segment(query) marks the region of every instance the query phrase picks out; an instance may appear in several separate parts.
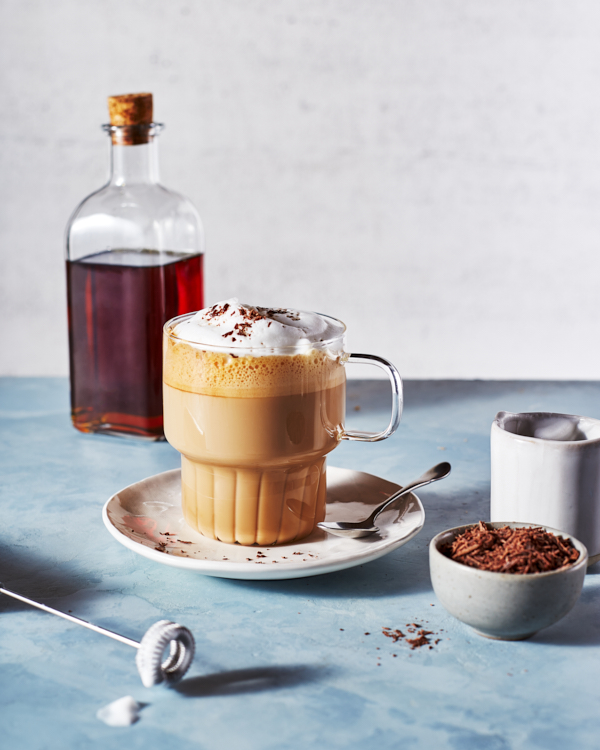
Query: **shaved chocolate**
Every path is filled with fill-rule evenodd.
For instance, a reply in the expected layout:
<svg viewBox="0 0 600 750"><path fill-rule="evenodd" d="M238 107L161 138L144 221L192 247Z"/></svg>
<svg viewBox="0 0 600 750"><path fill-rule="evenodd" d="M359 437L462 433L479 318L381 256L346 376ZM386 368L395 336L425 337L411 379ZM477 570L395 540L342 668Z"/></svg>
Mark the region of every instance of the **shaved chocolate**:
<svg viewBox="0 0 600 750"><path fill-rule="evenodd" d="M560 569L571 565L579 559L580 553L575 549L570 540L545 531L540 527L511 528L507 526L497 529L487 525L482 520L478 524L467 529L455 538L453 542L442 546L439 550L453 561L485 571L519 574L542 573Z"/></svg>

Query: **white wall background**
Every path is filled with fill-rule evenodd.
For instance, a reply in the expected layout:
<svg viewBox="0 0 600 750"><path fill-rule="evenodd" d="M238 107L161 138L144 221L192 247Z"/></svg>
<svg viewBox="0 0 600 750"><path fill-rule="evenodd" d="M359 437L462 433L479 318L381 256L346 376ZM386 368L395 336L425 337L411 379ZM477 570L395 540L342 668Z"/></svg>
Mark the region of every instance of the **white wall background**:
<svg viewBox="0 0 600 750"><path fill-rule="evenodd" d="M168 125L160 144L163 183L191 197L204 219L207 237L207 302L235 295L250 303L317 309L347 321L351 349L388 355L407 377L600 379L599 323L600 275L600 3L592 0L277 0L0 0L0 374L64 374L68 372L63 247L63 229L75 204L105 181L108 145L99 125L107 120L106 95L149 90L155 94L155 117Z"/></svg>

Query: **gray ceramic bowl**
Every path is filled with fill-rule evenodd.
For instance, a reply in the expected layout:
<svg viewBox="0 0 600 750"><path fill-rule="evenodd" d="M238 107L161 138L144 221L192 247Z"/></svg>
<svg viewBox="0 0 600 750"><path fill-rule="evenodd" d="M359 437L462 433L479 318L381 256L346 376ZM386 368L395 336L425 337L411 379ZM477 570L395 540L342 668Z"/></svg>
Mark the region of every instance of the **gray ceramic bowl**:
<svg viewBox="0 0 600 750"><path fill-rule="evenodd" d="M545 530L569 539L580 553L580 559L566 568L550 572L521 575L478 570L452 560L440 552L440 547L453 541L456 536L474 525L469 524L443 531L432 539L430 546L430 574L435 593L441 603L453 616L472 627L478 633L489 638L505 640L521 640L556 622L569 612L579 597L585 576L588 556L585 546L574 537L546 526L540 526ZM541 527L537 524L495 522L487 525L495 528L508 527Z"/></svg>

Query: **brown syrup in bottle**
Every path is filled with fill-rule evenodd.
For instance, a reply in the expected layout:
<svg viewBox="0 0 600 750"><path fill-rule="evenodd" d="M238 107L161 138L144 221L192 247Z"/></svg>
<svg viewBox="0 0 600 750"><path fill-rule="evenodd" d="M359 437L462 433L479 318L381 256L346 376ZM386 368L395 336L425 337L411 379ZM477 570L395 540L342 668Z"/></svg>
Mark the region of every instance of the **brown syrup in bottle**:
<svg viewBox="0 0 600 750"><path fill-rule="evenodd" d="M114 250L88 256L75 261L67 261L67 270L71 387L71 413L74 426L82 432L96 432L127 435L155 440L163 438L162 394L162 330L164 323L172 317L203 308L203 256L171 252Z"/></svg>

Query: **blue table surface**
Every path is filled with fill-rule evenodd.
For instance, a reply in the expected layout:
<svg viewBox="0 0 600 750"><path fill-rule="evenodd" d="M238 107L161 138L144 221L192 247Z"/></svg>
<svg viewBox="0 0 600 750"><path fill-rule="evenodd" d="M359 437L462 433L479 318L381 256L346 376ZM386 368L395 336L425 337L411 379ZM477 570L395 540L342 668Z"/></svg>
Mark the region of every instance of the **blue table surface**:
<svg viewBox="0 0 600 750"><path fill-rule="evenodd" d="M564 619L523 642L485 640L448 614L436 600L429 579L428 542L440 529L489 518L489 429L497 410L544 410L600 417L600 382L408 381L405 385L405 413L396 436L376 444L342 443L329 459L330 465L363 470L403 484L442 459L452 462L452 476L419 492L426 511L425 527L414 540L377 561L333 574L286 581L240 581L214 578L157 564L121 547L104 529L100 511L107 498L128 484L179 465L179 455L166 443L146 443L81 434L70 427L67 380L58 378L0 378L0 479L1 485L0 580L11 589L138 640L154 621L165 618L187 625L197 638L197 656L186 678L175 687L143 688L136 669L134 649L0 595L0 746L5 749L70 748L188 748L265 750L295 748L447 748L469 750L512 748L600 748L598 668L600 653L600 563L589 568L580 601ZM390 387L383 381L349 381L348 427L377 430L387 419ZM145 705L136 724L123 728L109 727L96 718L97 709L127 694ZM382 636L382 626L403 629L411 622L423 623L440 641L432 648L412 649Z"/></svg>

